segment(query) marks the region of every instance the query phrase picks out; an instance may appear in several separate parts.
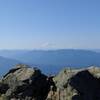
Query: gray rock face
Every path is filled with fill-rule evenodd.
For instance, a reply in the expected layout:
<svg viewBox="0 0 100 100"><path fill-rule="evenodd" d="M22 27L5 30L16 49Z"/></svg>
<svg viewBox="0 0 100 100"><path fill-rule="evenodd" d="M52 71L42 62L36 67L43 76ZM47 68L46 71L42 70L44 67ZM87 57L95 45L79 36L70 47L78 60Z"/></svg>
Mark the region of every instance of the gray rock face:
<svg viewBox="0 0 100 100"><path fill-rule="evenodd" d="M0 81L0 100L100 100L100 68L95 67L91 67L86 69L72 69L68 68L61 71L60 73L53 77L49 77L43 74L39 69L35 68L30 68L29 66L21 64L19 64L14 68L12 69L5 75L3 77Z"/></svg>
<svg viewBox="0 0 100 100"><path fill-rule="evenodd" d="M36 68L30 68L29 66L21 65L17 65L17 67L13 69L12 69L2 78L1 83L2 83L0 87L2 87L2 91L1 89L0 93L5 95L2 96L7 98L7 100L12 100L10 99L15 100L45 100L50 89L50 87L52 84L52 79L48 78L46 75L42 74L40 70Z"/></svg>
<svg viewBox="0 0 100 100"><path fill-rule="evenodd" d="M59 74L54 77L54 79L53 79L57 88L57 90L58 91L54 92L51 90L53 92L49 92L48 98L52 98L49 100L100 100L100 75L99 77L100 73L100 68L94 67L89 67L91 68L83 69L74 70L69 69L65 69L59 73Z"/></svg>
<svg viewBox="0 0 100 100"><path fill-rule="evenodd" d="M75 75L78 71L76 70L72 70L70 68L62 70L59 74L54 77L53 80L56 86L57 90L58 91L52 91L52 88L48 95L48 98L52 98L49 100L72 100L73 95L77 94L76 90L72 88L70 84L69 83L70 78Z"/></svg>

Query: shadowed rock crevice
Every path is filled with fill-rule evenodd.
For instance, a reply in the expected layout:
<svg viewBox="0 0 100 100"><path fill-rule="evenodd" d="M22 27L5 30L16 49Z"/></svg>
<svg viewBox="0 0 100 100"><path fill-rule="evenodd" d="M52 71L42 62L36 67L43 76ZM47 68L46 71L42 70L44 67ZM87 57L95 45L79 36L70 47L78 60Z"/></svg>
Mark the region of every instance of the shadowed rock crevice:
<svg viewBox="0 0 100 100"><path fill-rule="evenodd" d="M75 95L72 100L100 100L100 79L97 78L92 75L88 70L83 70L85 71L82 71L78 73L70 79L70 83L69 83L73 88L77 90L78 94L79 95Z"/></svg>
<svg viewBox="0 0 100 100"><path fill-rule="evenodd" d="M0 83L0 92L1 94L5 94L6 92L9 88L8 84L6 84Z"/></svg>

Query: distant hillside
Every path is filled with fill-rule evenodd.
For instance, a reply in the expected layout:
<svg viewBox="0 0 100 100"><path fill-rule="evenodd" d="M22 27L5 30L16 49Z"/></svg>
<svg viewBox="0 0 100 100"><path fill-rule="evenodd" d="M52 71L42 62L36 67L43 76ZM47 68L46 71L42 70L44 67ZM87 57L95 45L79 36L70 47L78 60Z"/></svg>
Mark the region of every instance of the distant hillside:
<svg viewBox="0 0 100 100"><path fill-rule="evenodd" d="M94 49L93 51L100 53L100 49Z"/></svg>
<svg viewBox="0 0 100 100"><path fill-rule="evenodd" d="M22 62L33 64L38 65L51 65L55 66L53 65L58 66L77 66L75 67L82 66L86 66L95 65L99 66L100 64L100 53L94 52L95 51L83 50L78 50L70 49L67 49L63 50L41 50L25 51L13 51L15 52L8 51L4 53L4 55L2 52L2 56L11 58L16 59ZM8 56L7 53L7 52L8 52Z"/></svg>
<svg viewBox="0 0 100 100"><path fill-rule="evenodd" d="M86 50L77 50L67 49L65 50L50 50L46 51L40 50L35 50L25 53L21 55L21 54L16 57L16 59L22 61L22 62L26 62L32 64L46 65L65 66L77 66L75 67L82 66L80 67L84 66L88 66L95 65L99 66L100 64L100 53L95 52Z"/></svg>
<svg viewBox="0 0 100 100"><path fill-rule="evenodd" d="M14 59L15 58L16 60L16 56L18 56L30 51L31 50L0 50L0 56L7 57L5 58L10 58Z"/></svg>
<svg viewBox="0 0 100 100"><path fill-rule="evenodd" d="M2 55L3 56L3 54L9 54L7 55L8 56L4 55L4 57L6 57L18 60L18 61L34 66L39 66L40 68L41 69L46 72L48 71L49 72L56 72L60 70L61 69L66 66L71 67L78 67L76 68L82 67L94 65L96 66L100 66L100 53L98 52L96 52L88 50L83 50L67 49L63 49L61 50L41 50L25 51L17 51L17 50L11 53L11 51L7 51L7 53L5 50L5 53L3 51Z"/></svg>
<svg viewBox="0 0 100 100"><path fill-rule="evenodd" d="M13 59L2 57L0 55L0 77L2 73L3 74L9 70L12 66L16 66L15 65L20 63L21 62Z"/></svg>

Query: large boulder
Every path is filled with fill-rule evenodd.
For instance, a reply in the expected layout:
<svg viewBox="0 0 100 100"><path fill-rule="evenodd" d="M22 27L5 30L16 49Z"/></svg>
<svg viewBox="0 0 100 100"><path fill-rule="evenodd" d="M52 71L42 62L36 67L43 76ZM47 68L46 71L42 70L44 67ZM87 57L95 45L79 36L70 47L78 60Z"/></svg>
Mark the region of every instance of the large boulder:
<svg viewBox="0 0 100 100"><path fill-rule="evenodd" d="M72 69L68 68L63 70L57 75L53 78L55 84L57 88L57 91L52 91L52 88L51 90L48 95L48 96L47 100L100 100L100 68L92 66L93 67L78 69Z"/></svg>
<svg viewBox="0 0 100 100"><path fill-rule="evenodd" d="M52 80L53 79L46 76L47 75L42 74L40 70L36 68L30 68L29 66L21 64L18 65L14 68L9 71L6 75L4 75L1 81L2 85L2 92L0 92L1 95L3 95L2 97L8 98L6 99L9 100L33 100L31 99L36 100L45 100L47 96L49 91L50 91L50 86L53 85L54 85ZM3 89L3 88L4 87L6 88Z"/></svg>
<svg viewBox="0 0 100 100"><path fill-rule="evenodd" d="M67 68L63 70L53 78L53 80L57 89L55 90L57 91L53 91L51 87L51 91L49 92L47 100L50 100L48 99L53 100L72 100L70 99L74 96L73 95L77 94L76 90L72 88L69 84L69 82L70 78L76 74L79 70L72 70L71 68Z"/></svg>

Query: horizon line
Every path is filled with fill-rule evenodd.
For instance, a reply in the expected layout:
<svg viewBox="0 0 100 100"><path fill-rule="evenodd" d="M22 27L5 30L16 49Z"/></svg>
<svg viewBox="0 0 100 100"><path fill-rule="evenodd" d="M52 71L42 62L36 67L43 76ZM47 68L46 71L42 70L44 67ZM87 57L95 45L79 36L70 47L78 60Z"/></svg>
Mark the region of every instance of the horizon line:
<svg viewBox="0 0 100 100"><path fill-rule="evenodd" d="M0 51L5 51L18 50L22 50L23 52L23 50L27 51L36 50L100 50L100 48L47 48L49 49L43 48L45 49L41 48L36 48L30 49L32 48L28 49L24 49L20 48L16 49L10 48L12 49L7 48L9 49L0 49Z"/></svg>

